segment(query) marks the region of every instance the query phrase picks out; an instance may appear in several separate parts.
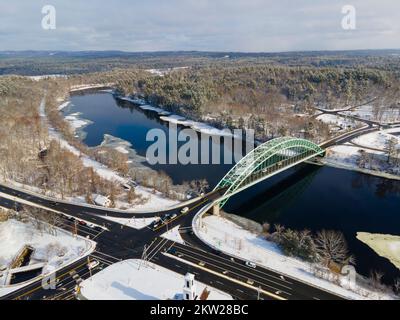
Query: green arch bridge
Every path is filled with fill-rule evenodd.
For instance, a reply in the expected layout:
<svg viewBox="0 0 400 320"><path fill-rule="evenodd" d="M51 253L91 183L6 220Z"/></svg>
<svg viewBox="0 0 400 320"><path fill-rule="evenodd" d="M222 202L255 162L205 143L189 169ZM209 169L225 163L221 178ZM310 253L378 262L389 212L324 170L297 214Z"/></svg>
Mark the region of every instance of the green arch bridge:
<svg viewBox="0 0 400 320"><path fill-rule="evenodd" d="M230 197L256 184L281 172L317 156L324 156L325 150L318 145L307 140L303 139L288 137L280 137L266 142L251 151L236 164L222 179L213 191L220 190L224 191L223 195L219 198L217 203L221 209L226 203Z"/></svg>

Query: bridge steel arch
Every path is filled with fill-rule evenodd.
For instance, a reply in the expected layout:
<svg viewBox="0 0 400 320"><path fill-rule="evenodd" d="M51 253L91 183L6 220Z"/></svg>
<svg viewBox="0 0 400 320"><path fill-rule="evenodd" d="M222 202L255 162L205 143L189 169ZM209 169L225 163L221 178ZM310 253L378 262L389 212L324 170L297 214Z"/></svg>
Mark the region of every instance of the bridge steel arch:
<svg viewBox="0 0 400 320"><path fill-rule="evenodd" d="M253 185L300 163L308 160L317 156L323 156L326 151L314 143L304 139L288 137L280 137L266 142L251 151L244 157L223 177L214 190L226 190L224 194L217 200L221 209L232 195L236 194Z"/></svg>

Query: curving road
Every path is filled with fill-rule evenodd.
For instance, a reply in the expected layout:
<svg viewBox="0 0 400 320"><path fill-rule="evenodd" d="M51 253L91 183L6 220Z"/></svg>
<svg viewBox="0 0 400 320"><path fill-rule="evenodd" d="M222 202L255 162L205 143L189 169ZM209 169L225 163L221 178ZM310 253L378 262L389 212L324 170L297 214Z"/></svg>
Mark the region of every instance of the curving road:
<svg viewBox="0 0 400 320"><path fill-rule="evenodd" d="M62 213L58 226L70 232L77 225L79 234L97 242L96 251L90 255L90 259L95 259L100 262L100 267L92 272L94 273L105 267L121 260L136 258L142 258L145 251L147 260L182 274L189 272L194 273L199 281L227 292L237 299L272 299L276 300L297 299L341 299L341 297L265 268L258 266L254 269L245 265L245 261L227 255L210 248L194 235L191 229L193 218L203 207L212 203L219 197L224 190L217 190L187 204L189 211L182 215L181 210L185 205L157 213L134 214L130 215L136 217L161 215L168 213L178 215L165 224L153 229L149 227L137 230L106 219L103 216L114 214L112 211L51 200L7 186L0 185L0 206L19 209L23 205L37 205L48 208L50 215L56 211ZM44 290L41 285L41 281L36 281L8 295L1 297L1 299L74 299L74 290L77 279L87 279L91 274L87 267L87 258L84 258L56 272L57 289L51 290ZM161 237L166 230L179 226L188 233L182 233L186 245L176 243ZM81 219L107 228L107 230L94 226L76 224L74 219Z"/></svg>

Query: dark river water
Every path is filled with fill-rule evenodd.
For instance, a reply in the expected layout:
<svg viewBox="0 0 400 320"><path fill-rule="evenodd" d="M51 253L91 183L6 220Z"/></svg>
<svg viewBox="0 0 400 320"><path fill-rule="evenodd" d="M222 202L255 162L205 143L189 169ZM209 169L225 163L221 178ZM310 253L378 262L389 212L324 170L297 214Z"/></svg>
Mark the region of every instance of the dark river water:
<svg viewBox="0 0 400 320"><path fill-rule="evenodd" d="M356 232L365 232L400 235L400 182L346 170L303 164L286 171L231 198L224 208L228 212L240 215L259 222L279 223L294 229L308 229L315 232L324 229L343 231L350 251L356 258L356 268L359 273L366 275L372 270L378 270L385 273L385 282L392 283L393 279L400 277L400 271L386 259L379 256L356 238ZM103 140L105 133L129 141L140 156L145 156L147 148L154 142L146 142L146 135L149 129L157 128L167 132L169 123L161 121L156 113L142 110L129 102L116 100L108 93L94 92L71 96L72 106L65 110L66 114L81 112L81 117L94 122L83 129L86 134L84 141L88 146L98 146ZM213 188L233 165L177 165L156 165L151 168L165 171L177 183L205 177Z"/></svg>

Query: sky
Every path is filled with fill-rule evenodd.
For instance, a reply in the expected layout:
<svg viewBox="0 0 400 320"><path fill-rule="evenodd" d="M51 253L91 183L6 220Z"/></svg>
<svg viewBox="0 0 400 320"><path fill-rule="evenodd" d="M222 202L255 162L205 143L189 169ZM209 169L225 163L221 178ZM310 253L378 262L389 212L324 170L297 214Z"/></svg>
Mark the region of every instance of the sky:
<svg viewBox="0 0 400 320"><path fill-rule="evenodd" d="M280 52L285 51L375 49L400 48L400 0L203 0L79 0L0 0L0 50L65 50L69 51L92 50L153 51L197 50L202 51ZM342 28L342 20L345 15L341 12L344 5L352 5L355 9L356 29L346 30ZM52 5L55 9L55 29L43 29L42 20L45 16L41 9L46 5Z"/></svg>

